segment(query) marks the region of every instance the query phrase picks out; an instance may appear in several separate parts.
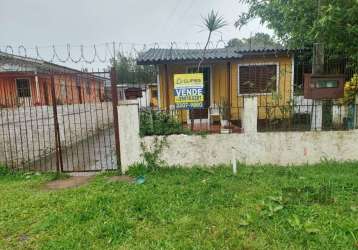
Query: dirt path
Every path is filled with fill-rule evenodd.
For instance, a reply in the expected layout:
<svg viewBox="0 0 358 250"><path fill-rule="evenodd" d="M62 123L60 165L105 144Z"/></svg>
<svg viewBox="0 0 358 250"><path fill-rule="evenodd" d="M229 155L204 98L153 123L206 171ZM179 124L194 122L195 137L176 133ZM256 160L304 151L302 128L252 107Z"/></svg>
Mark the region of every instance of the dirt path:
<svg viewBox="0 0 358 250"><path fill-rule="evenodd" d="M84 140L62 150L63 170L65 172L86 172L106 170L113 170L117 169L115 150L114 131L112 127L96 134ZM48 170L56 170L56 155L52 153L51 157L44 159L33 164L34 168Z"/></svg>

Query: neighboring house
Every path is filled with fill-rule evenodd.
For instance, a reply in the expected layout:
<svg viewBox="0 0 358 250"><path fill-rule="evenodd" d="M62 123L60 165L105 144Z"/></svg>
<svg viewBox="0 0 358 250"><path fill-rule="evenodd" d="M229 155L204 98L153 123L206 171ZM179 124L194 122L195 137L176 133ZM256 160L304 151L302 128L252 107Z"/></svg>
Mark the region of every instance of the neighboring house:
<svg viewBox="0 0 358 250"><path fill-rule="evenodd" d="M258 96L259 114L259 119L267 119L267 111L264 107L278 105L288 105L293 98L293 86L294 56L292 52L286 49L251 49L249 50L233 48L224 48L222 49L210 49L206 51L204 61L200 70L204 75L204 109L188 112L183 116L184 120L209 119L210 113L226 105L230 111L230 120L239 120L243 106L243 98L246 96ZM141 65L149 64L158 66L159 72L159 104L161 109L174 109L174 103L173 78L174 74L193 73L197 71L198 64L203 55L203 50L175 49L151 49L143 53L138 58L137 63ZM276 117L280 111L277 109Z"/></svg>
<svg viewBox="0 0 358 250"><path fill-rule="evenodd" d="M154 108L158 108L158 99L157 84L138 84L125 83L121 84L118 84L117 86L118 100L120 101L127 100L126 93L126 91L128 96L128 90L133 92L134 91L140 107L143 108L151 107ZM107 91L109 94L111 90L109 86Z"/></svg>
<svg viewBox="0 0 358 250"><path fill-rule="evenodd" d="M6 53L0 52L0 107L34 106L49 105L53 104L53 96L51 90L51 79L53 75L55 91L55 96L58 104L76 104L96 102L102 101L104 97L104 89L107 79L94 74L88 73L55 64L41 60L25 57L11 55Z"/></svg>

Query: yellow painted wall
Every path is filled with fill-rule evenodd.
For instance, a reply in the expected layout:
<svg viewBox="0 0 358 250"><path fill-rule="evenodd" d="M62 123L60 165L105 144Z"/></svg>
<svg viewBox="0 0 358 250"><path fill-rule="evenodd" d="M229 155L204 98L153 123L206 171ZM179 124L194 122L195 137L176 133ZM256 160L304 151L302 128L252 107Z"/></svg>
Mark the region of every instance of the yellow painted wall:
<svg viewBox="0 0 358 250"><path fill-rule="evenodd" d="M241 59L231 61L231 84L230 88L231 92L231 116L232 120L239 120L243 105L243 97L238 95L238 64L250 64L273 63L279 63L279 73L278 71L279 84L277 96L273 98L271 94L263 95L258 95L259 118L264 119L268 118L266 114L270 113L277 118L282 117L282 108L275 108L271 106L281 106L286 105L290 102L292 94L292 58L288 55L282 55L277 57L273 56L267 57ZM214 105L218 105L224 101L229 102L228 94L227 71L227 62L221 62L204 66L211 66L212 78L212 84L211 103ZM189 65L168 64L169 90L169 95L170 105L174 105L173 80L174 73L175 74L185 73ZM162 110L167 107L166 95L168 91L165 82L165 65L159 65L160 87L160 103ZM186 120L186 112L180 112L181 120Z"/></svg>

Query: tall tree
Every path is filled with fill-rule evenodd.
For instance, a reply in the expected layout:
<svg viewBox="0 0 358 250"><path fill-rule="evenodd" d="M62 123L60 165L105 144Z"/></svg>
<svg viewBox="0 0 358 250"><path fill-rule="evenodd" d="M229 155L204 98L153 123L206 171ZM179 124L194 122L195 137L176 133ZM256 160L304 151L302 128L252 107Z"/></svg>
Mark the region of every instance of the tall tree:
<svg viewBox="0 0 358 250"><path fill-rule="evenodd" d="M155 67L151 65L137 65L136 58L119 55L115 63L116 71L118 75L117 78L120 83L125 84L147 84L156 82L156 76L157 72Z"/></svg>
<svg viewBox="0 0 358 250"><path fill-rule="evenodd" d="M352 57L358 57L358 51L357 47L358 41L358 0L272 0L268 1L258 0L238 0L243 3L248 4L249 8L248 11L240 15L236 23L237 28L245 25L252 19L257 17L270 28L274 30L277 36L288 45L292 47L299 47L310 46L316 42L321 42L334 53L339 54L343 53Z"/></svg>
<svg viewBox="0 0 358 250"><path fill-rule="evenodd" d="M282 45L278 42L275 41L269 34L263 33L256 33L255 35L249 38L238 39L238 38L231 39L228 43L227 47L243 48L247 49L254 48L256 48L281 47Z"/></svg>

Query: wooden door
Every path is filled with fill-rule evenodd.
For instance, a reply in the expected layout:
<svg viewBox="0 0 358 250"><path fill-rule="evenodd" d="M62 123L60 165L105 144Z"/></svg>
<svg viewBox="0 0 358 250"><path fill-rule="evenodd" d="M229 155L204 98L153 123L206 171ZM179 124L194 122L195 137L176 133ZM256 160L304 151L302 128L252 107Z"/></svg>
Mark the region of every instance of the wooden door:
<svg viewBox="0 0 358 250"><path fill-rule="evenodd" d="M195 109L191 110L189 116L190 120L201 119L208 119L208 110L210 106L211 100L210 88L211 82L211 71L210 67L204 67L200 68L199 73L203 73L204 82L204 86L203 90L204 96L203 108ZM197 68L193 67L195 68L190 68L188 69L188 73L197 73Z"/></svg>

